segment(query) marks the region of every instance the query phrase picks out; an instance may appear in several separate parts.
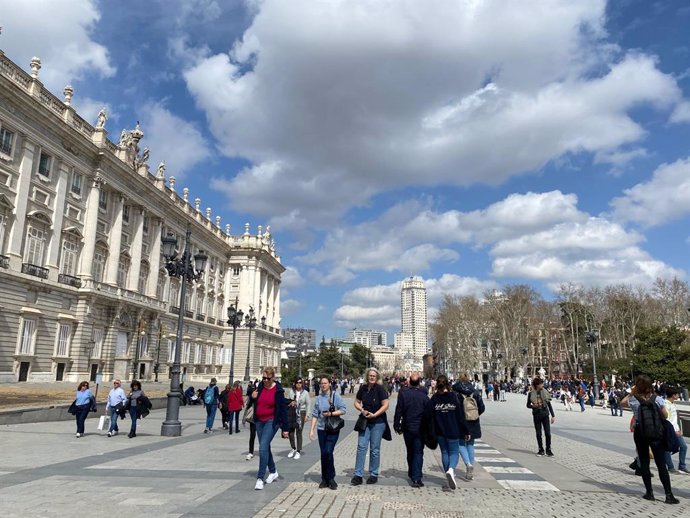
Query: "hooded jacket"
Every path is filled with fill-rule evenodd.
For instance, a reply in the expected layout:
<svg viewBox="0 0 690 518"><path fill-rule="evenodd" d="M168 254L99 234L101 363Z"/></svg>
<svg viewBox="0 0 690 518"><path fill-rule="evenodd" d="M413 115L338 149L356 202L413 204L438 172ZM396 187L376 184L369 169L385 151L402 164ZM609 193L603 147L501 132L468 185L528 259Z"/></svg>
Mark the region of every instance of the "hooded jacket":
<svg viewBox="0 0 690 518"><path fill-rule="evenodd" d="M463 397L473 397L477 404L478 413L481 417L485 410L485 405L480 391L475 389L472 383L468 381L458 381L453 386L453 391L459 394L459 398L461 402ZM468 429L472 439L476 439L481 438L481 432L480 419L473 421L466 421ZM464 405L461 405L463 414L464 418Z"/></svg>

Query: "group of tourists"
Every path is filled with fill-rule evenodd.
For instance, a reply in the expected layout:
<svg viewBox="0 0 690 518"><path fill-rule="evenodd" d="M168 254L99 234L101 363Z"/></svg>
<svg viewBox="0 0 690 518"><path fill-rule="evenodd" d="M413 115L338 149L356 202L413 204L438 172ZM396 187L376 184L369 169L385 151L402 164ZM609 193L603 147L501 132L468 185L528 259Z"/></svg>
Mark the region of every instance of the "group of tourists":
<svg viewBox="0 0 690 518"><path fill-rule="evenodd" d="M318 440L321 462L320 488L337 489L334 453L347 410L341 386L328 376L317 378L320 387L312 403L306 381L298 377L287 391L275 377L275 370L270 366L263 369L261 381L250 382L244 394L239 380L219 391L215 377L201 394L207 417L204 433L212 433L216 412L220 408L223 428L231 434L240 432L239 422L250 425L248 461L253 458L256 438L259 445L259 461L255 489L259 491L279 478L271 448L272 440L280 429L281 437L290 441L289 458L300 459L303 446L303 430L309 418L309 439ZM444 374L427 382L414 372L407 380L399 379L400 389L393 419L393 430L404 438L407 455L408 475L412 487L423 487L423 460L425 447L440 449L442 466L450 489L457 488L456 471L461 458L464 464L463 476L468 482L474 478L474 442L481 437L480 416L486 411L481 388L465 373L453 384ZM655 500L651 483L650 458L654 459L665 494L665 503L679 503L672 492L669 472L690 474L686 464L687 445L681 433L675 403L679 397L679 389L654 381L642 374L629 389L620 384L603 388L604 397L611 407L613 415L622 415L623 407L633 410L630 424L637 455L630 467L642 478L646 490L643 499ZM380 474L382 440L393 440L387 417L390 392L377 368L369 368L360 380L353 405L359 416L354 427L358 434L356 455L351 485L377 484ZM583 400L587 386L583 383L546 383L542 378L534 378L529 389L524 390L527 396L526 407L531 409L539 456L553 457L551 427L555 420L552 399L569 401L573 387ZM151 405L138 380L132 380L128 394L121 386L121 380L115 379L107 398L106 411L110 419L107 437L118 435L118 421L129 415L131 423L129 437L136 437L137 420L146 416ZM83 437L85 419L95 408L95 399L87 381L79 384L70 412L75 415L77 426L76 438ZM495 391L510 391L513 386L489 383L488 400L493 400ZM672 456L678 452L678 469L674 468ZM365 465L368 454L369 461L365 480Z"/></svg>
<svg viewBox="0 0 690 518"><path fill-rule="evenodd" d="M132 380L129 393L125 393L120 379L115 379L107 398L105 413L109 420L107 437L113 437L119 433L118 418L122 420L129 414L131 423L128 438L136 438L137 420L147 417L152 405L142 389L141 383L137 380ZM85 421L89 413L97 411L95 395L91 392L88 381L82 381L78 386L75 399L68 411L75 415L77 429L75 437L80 438L85 436Z"/></svg>

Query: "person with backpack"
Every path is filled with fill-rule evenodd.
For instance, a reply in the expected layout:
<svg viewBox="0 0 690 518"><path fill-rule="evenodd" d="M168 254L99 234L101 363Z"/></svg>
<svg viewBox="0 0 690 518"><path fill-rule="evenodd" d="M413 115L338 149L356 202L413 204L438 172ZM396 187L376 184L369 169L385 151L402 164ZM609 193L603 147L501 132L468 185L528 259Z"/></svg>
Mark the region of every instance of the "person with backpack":
<svg viewBox="0 0 690 518"><path fill-rule="evenodd" d="M211 433L216 413L218 408L219 390L216 384L217 382L216 378L211 378L209 385L204 392L203 399L207 414L206 427L203 433Z"/></svg>
<svg viewBox="0 0 690 518"><path fill-rule="evenodd" d="M474 444L475 440L481 438L480 415L484 413L485 409L485 405L481 397L481 393L474 388L467 373L462 373L457 383L453 386L453 390L458 393L462 404L462 410L470 436L470 440L461 440L459 447L460 454L466 466L466 480L472 480L475 460L475 451Z"/></svg>
<svg viewBox="0 0 690 518"><path fill-rule="evenodd" d="M639 375L636 380L631 392L622 399L621 405L631 409L635 418L634 422L633 435L644 485L646 490L643 498L651 501L655 500L652 488L650 466L650 449L651 449L666 496L665 502L669 504L678 504L679 502L673 495L668 471L665 460L665 454L666 446L664 437L665 431L663 421L669 417L662 397L655 394L651 379L645 375Z"/></svg>
<svg viewBox="0 0 690 518"><path fill-rule="evenodd" d="M540 377L535 377L532 382L533 389L529 392L526 407L532 409L533 421L535 429L538 446L537 456L544 456L553 457L554 455L551 449L551 436L550 425L554 423L555 419L555 414L551 402L551 395L544 387L544 382ZM546 451L544 447L542 440L542 427L546 441Z"/></svg>

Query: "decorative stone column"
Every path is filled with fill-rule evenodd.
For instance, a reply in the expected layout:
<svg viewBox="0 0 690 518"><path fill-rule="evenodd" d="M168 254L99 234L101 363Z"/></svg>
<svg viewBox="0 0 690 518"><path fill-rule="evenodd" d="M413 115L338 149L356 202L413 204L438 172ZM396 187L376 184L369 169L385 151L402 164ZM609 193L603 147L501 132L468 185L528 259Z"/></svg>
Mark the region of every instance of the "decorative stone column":
<svg viewBox="0 0 690 518"><path fill-rule="evenodd" d="M106 271L105 282L112 285L117 285L117 276L121 250L121 246L123 215L124 196L119 193L112 193L115 205L114 210L114 216L110 232L109 252Z"/></svg>
<svg viewBox="0 0 690 518"><path fill-rule="evenodd" d="M143 221L145 214L144 208L136 208L132 207L132 212L137 215L134 224L134 233L130 248L131 260L131 264L127 287L131 291L138 291L138 283L141 266L142 254L143 232Z"/></svg>
<svg viewBox="0 0 690 518"><path fill-rule="evenodd" d="M100 170L97 170L87 197L85 222L84 223L84 241L79 270L79 275L88 279L92 278L92 266L94 258L98 217L100 192L104 182Z"/></svg>
<svg viewBox="0 0 690 518"><path fill-rule="evenodd" d="M158 218L151 218L150 225L149 223L151 236L149 259L150 269L147 291L147 296L152 297L156 297L157 293L158 278L160 266L160 259L161 255L160 251L162 228L162 220ZM166 281L168 277L166 274Z"/></svg>

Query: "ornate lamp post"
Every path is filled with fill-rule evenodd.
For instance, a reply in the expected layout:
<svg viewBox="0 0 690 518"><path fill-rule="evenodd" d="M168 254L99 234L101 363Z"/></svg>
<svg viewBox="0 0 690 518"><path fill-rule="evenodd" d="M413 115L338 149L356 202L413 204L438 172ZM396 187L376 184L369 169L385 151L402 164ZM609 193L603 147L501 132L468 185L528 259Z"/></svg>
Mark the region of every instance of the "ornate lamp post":
<svg viewBox="0 0 690 518"><path fill-rule="evenodd" d="M231 386L234 382L234 371L235 355L236 333L237 327L241 325L244 314L243 311L237 308L238 304L238 297L236 297L234 305L229 306L227 310L228 319L227 324L233 328L233 333L231 349L231 360L229 374L229 383Z"/></svg>
<svg viewBox="0 0 690 518"><path fill-rule="evenodd" d="M181 285L175 352L171 374L171 383L167 398L166 418L162 424L161 431L161 436L181 436L181 423L179 419L179 408L181 400L180 386L180 352L182 344L184 313L185 315L185 302L187 283L198 281L202 277L208 256L201 250L192 257L190 250L191 227L188 223L185 238L183 254L178 258L177 239L172 234L162 238L162 251L166 261L166 270L170 276L180 278Z"/></svg>
<svg viewBox="0 0 690 518"><path fill-rule="evenodd" d="M594 329L587 332L586 335L586 342L590 345L592 358L593 368L593 379L594 391L596 399L598 400L600 392L600 387L597 375L595 354L595 350L594 346L599 338L599 329Z"/></svg>
<svg viewBox="0 0 690 518"><path fill-rule="evenodd" d="M251 331L255 328L257 324L257 320L255 316L253 307L250 305L249 311L245 317L245 326L249 328L248 342L247 359L246 357L245 371L243 381L247 382L250 381L250 359L251 337ZM262 323L265 321L262 317Z"/></svg>

